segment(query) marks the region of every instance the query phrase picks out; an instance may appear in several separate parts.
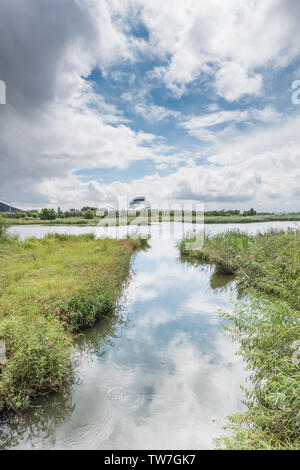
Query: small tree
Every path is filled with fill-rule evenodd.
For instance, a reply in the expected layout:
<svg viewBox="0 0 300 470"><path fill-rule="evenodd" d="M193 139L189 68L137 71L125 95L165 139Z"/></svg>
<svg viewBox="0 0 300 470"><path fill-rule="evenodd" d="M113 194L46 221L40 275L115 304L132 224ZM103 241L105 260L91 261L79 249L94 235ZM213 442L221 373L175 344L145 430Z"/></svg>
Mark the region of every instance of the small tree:
<svg viewBox="0 0 300 470"><path fill-rule="evenodd" d="M85 211L83 215L85 219L93 219L94 217L94 212L92 210L89 210Z"/></svg>
<svg viewBox="0 0 300 470"><path fill-rule="evenodd" d="M253 216L257 214L256 210L252 208L248 211L244 211L243 214L243 216Z"/></svg>
<svg viewBox="0 0 300 470"><path fill-rule="evenodd" d="M40 215L40 219L43 220L55 220L57 217L57 215L54 209L45 208L41 210Z"/></svg>

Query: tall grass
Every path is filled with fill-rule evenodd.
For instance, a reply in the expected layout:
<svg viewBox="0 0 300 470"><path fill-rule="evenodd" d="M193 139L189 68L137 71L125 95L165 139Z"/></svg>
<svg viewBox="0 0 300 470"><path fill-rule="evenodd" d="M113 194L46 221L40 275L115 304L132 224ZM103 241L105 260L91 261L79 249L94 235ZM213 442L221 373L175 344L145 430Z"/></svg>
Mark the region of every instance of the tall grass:
<svg viewBox="0 0 300 470"><path fill-rule="evenodd" d="M161 222L166 221L166 217L164 217L160 214L159 216L128 216L128 220L122 219L118 213L114 222L114 219L109 220L109 217L102 218L96 217L89 220L82 217L59 218L52 220L41 220L41 219L28 216L21 218L10 218L8 214L3 214L4 219L7 223L15 225L75 225L96 226L100 224L104 226L107 224L116 226L129 224L136 225L134 224L147 225L153 222ZM204 217L204 222L207 224L241 224L265 222L278 221L300 221L300 214L289 213L285 214L258 214L253 216L231 215L218 216L206 215ZM170 217L170 222L175 222L196 223L197 219L195 213L188 215L176 215L171 210Z"/></svg>
<svg viewBox="0 0 300 470"><path fill-rule="evenodd" d="M300 365L294 360L293 349L300 338L300 231L281 231L273 230L253 236L235 232L206 237L203 248L197 251L186 251L186 239L180 243L181 256L190 256L194 263L204 261L215 264L217 271L234 274L240 290L246 299L237 303L234 314L222 314L230 323L228 333L241 344L240 352L252 373L251 378L253 385L251 391L246 391L247 405L247 412L229 417L228 429L232 432L217 441L218 446L229 449L300 449Z"/></svg>
<svg viewBox="0 0 300 470"><path fill-rule="evenodd" d="M7 225L0 216L0 241L4 241L2 240L7 237Z"/></svg>
<svg viewBox="0 0 300 470"><path fill-rule="evenodd" d="M181 254L196 260L203 260L216 265L216 269L220 272L234 274L241 289L250 287L258 289L268 294L275 295L289 302L294 307L299 306L300 272L300 231L271 230L264 233L260 233L254 236L238 231L231 231L221 234L205 237L203 249L191 251L186 250L186 240L182 240L179 247Z"/></svg>
<svg viewBox="0 0 300 470"><path fill-rule="evenodd" d="M232 338L241 342L240 353L251 372L252 389L246 392L247 411L230 417L227 426L227 435L217 440L217 445L222 448L233 449L270 449L275 450L283 449L300 450L300 366L295 359L295 352L293 347L300 338L299 312L294 309L286 302L280 299L262 297L252 293L247 300L237 304L234 314L221 314L232 325L226 329Z"/></svg>
<svg viewBox="0 0 300 470"><path fill-rule="evenodd" d="M16 410L29 406L34 397L61 386L70 373L70 360L74 335L81 329L91 325L100 318L113 311L121 294L124 284L129 278L131 257L135 250L145 245L146 240L124 240L120 241L108 239L96 240L93 234L79 236L61 235L52 235L40 240L32 238L22 242L12 238L8 238L0 244L0 340L5 341L7 357L6 364L0 367L0 410L6 408Z"/></svg>

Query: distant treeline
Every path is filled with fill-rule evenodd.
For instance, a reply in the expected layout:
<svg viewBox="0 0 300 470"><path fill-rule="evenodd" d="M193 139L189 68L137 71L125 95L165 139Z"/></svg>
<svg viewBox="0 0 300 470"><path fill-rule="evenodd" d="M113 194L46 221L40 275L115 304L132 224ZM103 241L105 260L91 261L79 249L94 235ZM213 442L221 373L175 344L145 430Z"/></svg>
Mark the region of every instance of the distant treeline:
<svg viewBox="0 0 300 470"><path fill-rule="evenodd" d="M52 208L45 208L41 210L32 210L20 212L2 213L2 217L9 219L28 219L50 220L63 219L78 218L90 220L97 218L97 208L86 206L79 210L72 208L63 212L59 207L56 211ZM228 210L224 209L220 210L205 211L204 214L207 217L236 217L269 216L279 215L273 212L258 212L252 208L249 210L242 211L238 210ZM182 210L173 210L167 211L166 209L158 210L151 210L151 209L145 212L150 216L158 215L162 216L168 212L172 217L184 215ZM118 210L116 213L112 210L103 210L101 217L104 217L113 213L119 215ZM138 216L142 214L138 211L128 210L128 216ZM295 212L288 214L292 215L298 215L300 212ZM196 212L192 210L192 215L196 217Z"/></svg>
<svg viewBox="0 0 300 470"><path fill-rule="evenodd" d="M3 213L3 217L13 219L30 219L51 220L69 218L79 218L92 219L96 217L96 208L86 206L79 210L77 209L71 209L63 211L58 207L57 211L52 208L45 208L41 210L32 210L23 212L19 212Z"/></svg>

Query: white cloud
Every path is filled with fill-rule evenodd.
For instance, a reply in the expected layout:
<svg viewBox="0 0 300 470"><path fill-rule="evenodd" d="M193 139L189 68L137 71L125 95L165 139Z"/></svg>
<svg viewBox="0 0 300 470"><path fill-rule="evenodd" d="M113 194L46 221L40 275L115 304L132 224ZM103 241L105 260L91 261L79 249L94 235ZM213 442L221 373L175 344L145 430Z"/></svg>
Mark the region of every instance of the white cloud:
<svg viewBox="0 0 300 470"><path fill-rule="evenodd" d="M277 67L287 66L299 53L300 47L298 22L299 24L300 7L295 1L267 0L263 2L248 0L242 2L232 1L212 0L206 3L195 0L188 0L181 2L152 0L146 3L139 0L134 0L131 2L141 7L141 16L150 33L150 43L155 53L164 59L166 63L155 69L154 76L163 80L168 88L179 98L186 90L186 86L199 77L204 76L214 85L217 93L229 101L234 101L247 94L256 95L262 91L262 77L257 68L266 66Z"/></svg>
<svg viewBox="0 0 300 470"><path fill-rule="evenodd" d="M248 107L247 109L242 110L222 111L218 111L191 117L187 116L178 124L182 127L191 135L198 138L200 140L210 142L216 142L221 139L235 137L237 133L234 126L238 123L247 122L252 124L253 120L267 123L270 122L277 122L283 115L270 106L266 106L265 108L260 109ZM217 130L214 127L220 125L224 125L221 129Z"/></svg>
<svg viewBox="0 0 300 470"><path fill-rule="evenodd" d="M204 128L214 126L228 122L234 121L235 122L240 122L248 119L249 115L248 111L242 111L236 110L238 111L220 111L199 116L194 117L190 119L183 123L183 126L191 130L200 128Z"/></svg>
<svg viewBox="0 0 300 470"><path fill-rule="evenodd" d="M229 102L238 100L241 97L245 95L257 95L261 92L262 84L262 76L259 74L254 74L250 77L245 68L241 65L230 62L223 64L216 74L216 81L215 85L217 94L223 97Z"/></svg>
<svg viewBox="0 0 300 470"><path fill-rule="evenodd" d="M180 118L181 114L178 112L159 106L152 104L147 105L147 104L140 102L141 103L137 103L134 107L135 112L140 115L145 119L151 122L158 122L167 118L172 117L176 118Z"/></svg>
<svg viewBox="0 0 300 470"><path fill-rule="evenodd" d="M226 112L216 105L208 107L209 113L199 116L189 116L156 104L147 99L147 93L154 84L147 81L150 75L158 78L178 97L187 92L189 84L202 84L213 99L218 95L232 102L244 96L263 93L263 68L279 68L288 65L300 52L299 24L300 4L290 0L247 0L243 2L214 0L208 3L191 0L176 2L172 0L143 2L139 0L65 0L45 0L42 7L33 0L13 2L2 0L0 8L0 50L1 78L7 85L7 104L0 109L0 174L1 192L5 198L26 207L53 204L77 205L114 200L121 192L149 194L150 199L203 199L215 204L258 204L265 201L295 204L299 183L299 119L286 119L270 106L259 109L251 107ZM94 92L92 84L84 79L98 66L107 77L112 72L116 81L122 72L118 68L120 64L131 65L148 58L161 62L145 79L144 86L136 93L136 79L134 65L130 71L129 88L123 97L131 101L136 111L152 122L173 117L187 133L214 145L205 149L207 163L198 167L194 163L200 153L177 149L160 136L133 129L121 110L107 98ZM82 168L127 168L133 161L152 160L159 169L173 169L173 174L164 177L154 174L135 180L129 185L117 181L111 184L101 184L97 181L82 182L74 173ZM149 33L149 40L131 34L131 28L142 20ZM235 124L250 121L257 126L246 137L238 132ZM182 162L186 167L177 169Z"/></svg>
<svg viewBox="0 0 300 470"><path fill-rule="evenodd" d="M180 168L167 176L161 176L157 174L150 175L133 181L129 184L121 183L100 186L106 198L113 196L117 198L118 194L144 194L154 202L182 200L195 200L204 201L214 207L234 206L243 207L252 205L259 208L269 206L276 210L286 207L294 207L299 197L300 171L299 163L300 155L300 139L299 135L300 117L292 119L290 117L261 129L253 129L247 135L241 136L237 133L229 138L215 143L214 153L207 157L207 163L200 166L193 164Z"/></svg>
<svg viewBox="0 0 300 470"><path fill-rule="evenodd" d="M8 86L8 104L1 108L0 123L1 156L0 165L1 192L6 198L26 207L56 203L64 194L68 202L74 197L73 204L80 205L84 200L85 196L95 194L96 181L83 187L73 173L83 168L113 168L124 169L133 161L150 159L159 164L177 164L182 158L158 136L140 131L132 131L119 108L110 104L99 94L94 92L92 84L83 78L90 75L94 67L99 66L103 71L121 60L134 62L143 46L142 41L127 35L122 21L113 20L111 6L104 0L86 0L61 2L57 0L46 0L45 7L50 15L43 15L35 1L13 3L5 0L1 3L0 26L0 62L8 65L1 72ZM20 33L11 39L11 29L8 25L11 17ZM53 17L57 26L53 30Z"/></svg>

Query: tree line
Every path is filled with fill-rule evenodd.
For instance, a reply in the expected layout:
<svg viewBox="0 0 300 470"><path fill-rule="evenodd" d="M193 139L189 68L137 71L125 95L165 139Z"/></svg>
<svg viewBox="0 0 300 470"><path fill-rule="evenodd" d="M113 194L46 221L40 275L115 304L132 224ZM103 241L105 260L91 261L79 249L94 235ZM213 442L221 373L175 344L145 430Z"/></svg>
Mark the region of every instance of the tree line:
<svg viewBox="0 0 300 470"><path fill-rule="evenodd" d="M97 209L92 207L85 206L81 210L72 208L63 212L59 206L57 210L50 208L44 208L40 210L33 210L22 212L13 212L4 214L6 218L17 219L22 219L26 218L30 219L51 220L61 219L68 218L79 218L92 219L96 217L96 213Z"/></svg>
<svg viewBox="0 0 300 470"><path fill-rule="evenodd" d="M1 214L6 218L15 219L31 219L50 220L74 218L92 219L96 218L97 208L93 207L85 206L80 209L71 208L71 209L63 211L59 206L57 210L50 208L44 208L40 210L34 210L6 213ZM207 217L243 217L259 215L276 215L272 212L258 212L253 208L244 211L236 210L225 210L227 209L205 211L204 214ZM170 215L173 216L182 211L174 211L170 210ZM196 212L192 210L192 215L196 216ZM148 212L149 216L151 216L151 208ZM105 211L104 215L105 217L109 211ZM153 214L158 212L154 210ZM138 211L135 215L139 215ZM118 217L118 211L116 213ZM160 213L165 211L159 211Z"/></svg>

